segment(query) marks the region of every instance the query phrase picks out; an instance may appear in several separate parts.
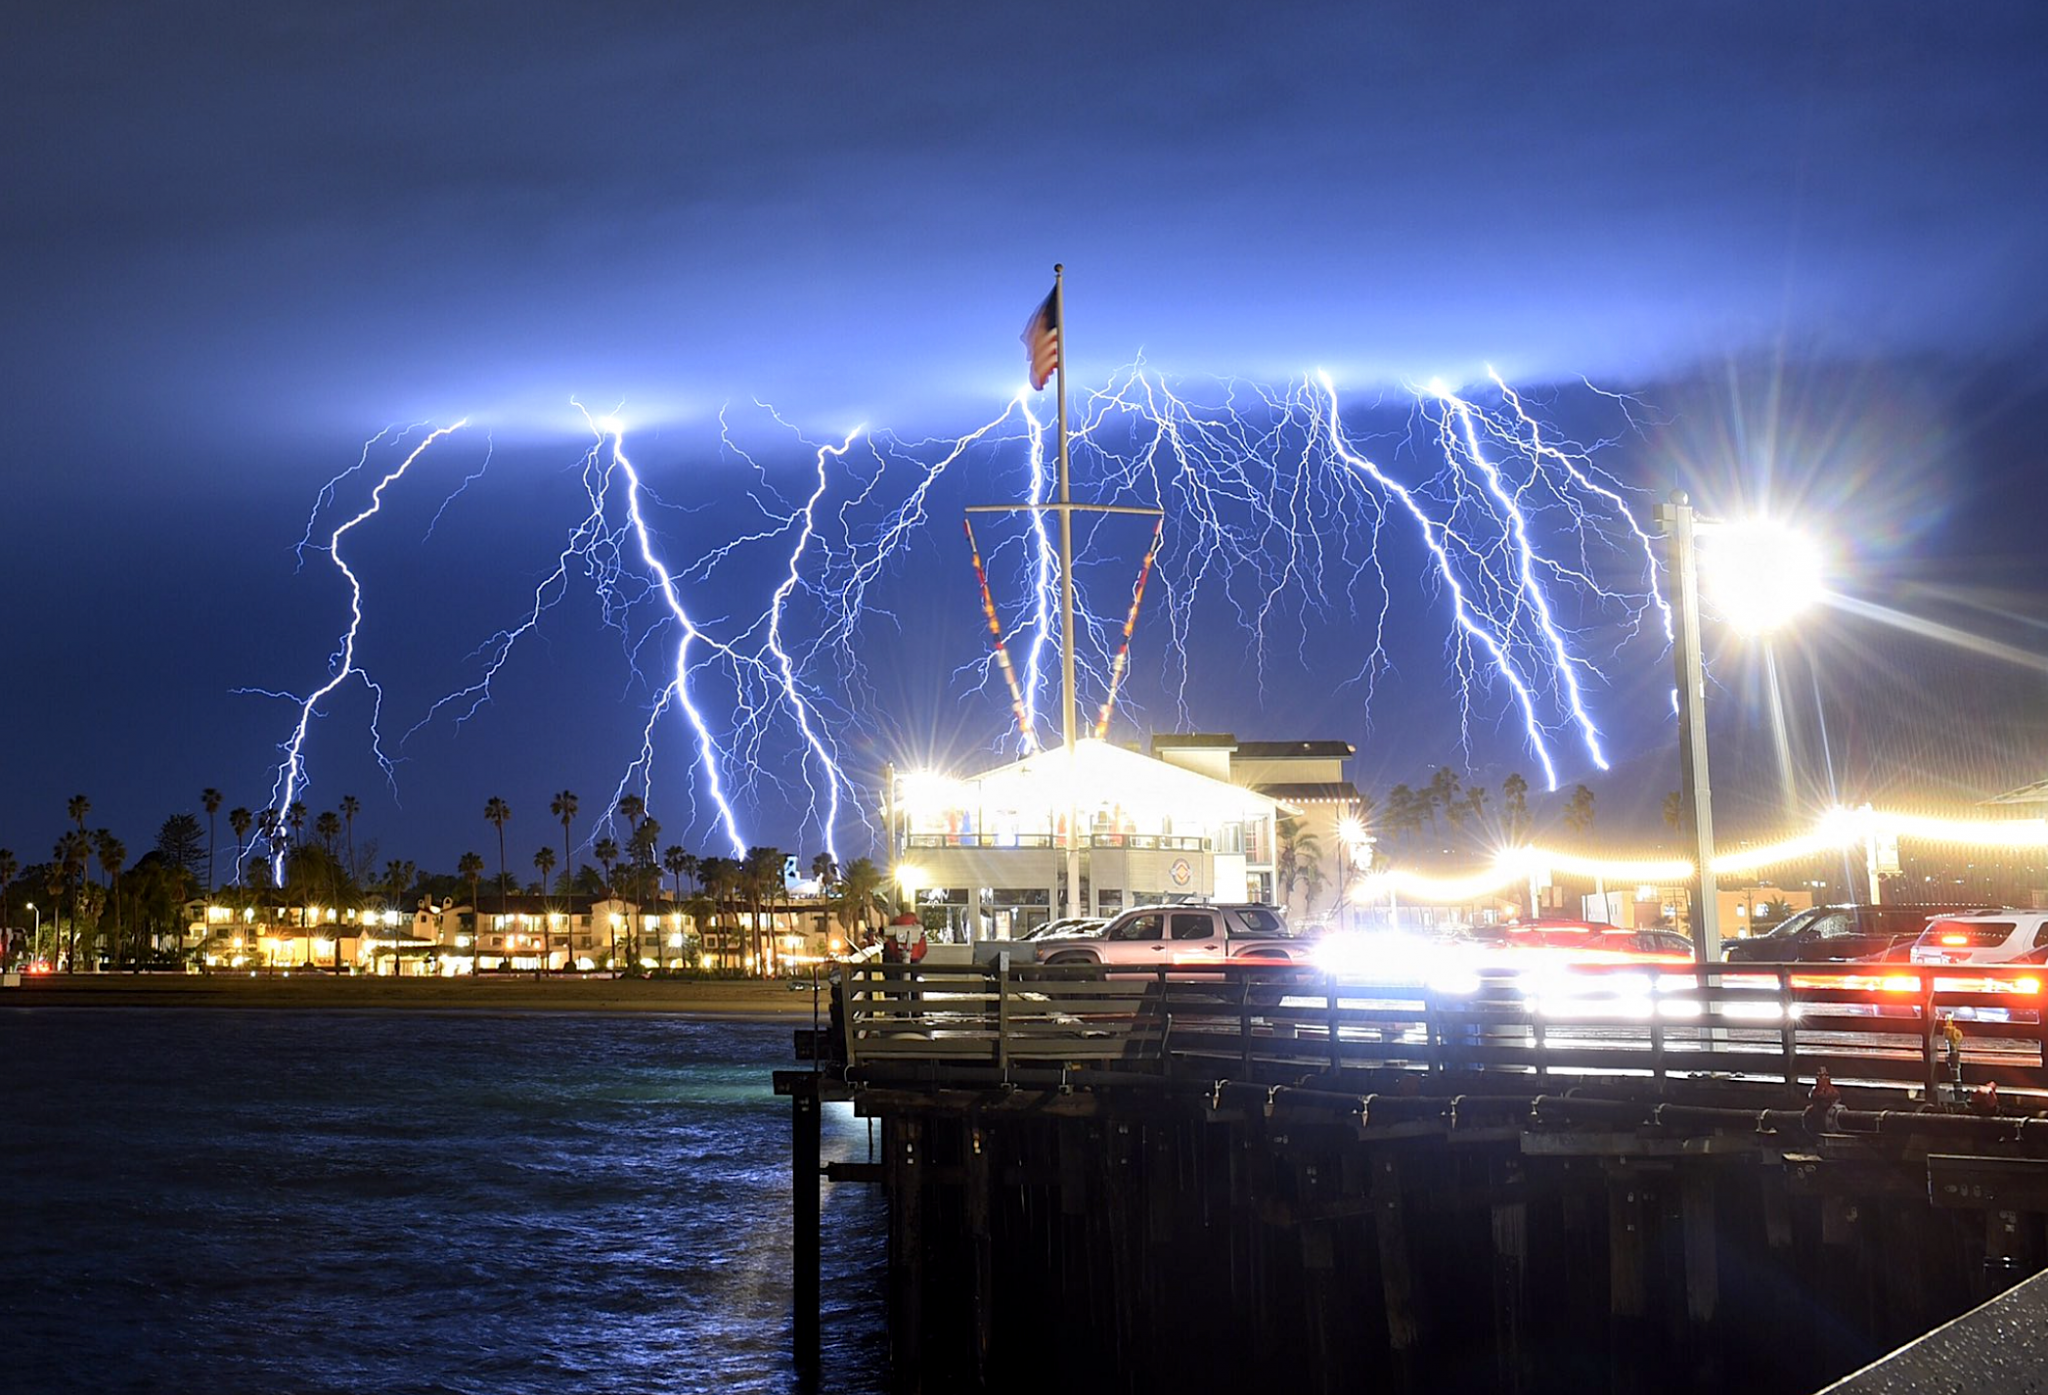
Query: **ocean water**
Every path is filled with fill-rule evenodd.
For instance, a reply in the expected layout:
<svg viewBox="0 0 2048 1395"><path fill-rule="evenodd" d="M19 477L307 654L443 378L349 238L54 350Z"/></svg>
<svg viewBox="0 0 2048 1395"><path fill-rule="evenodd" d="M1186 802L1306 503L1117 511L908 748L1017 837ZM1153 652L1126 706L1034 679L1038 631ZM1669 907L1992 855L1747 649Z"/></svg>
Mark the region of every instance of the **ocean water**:
<svg viewBox="0 0 2048 1395"><path fill-rule="evenodd" d="M825 1189L823 1362L809 1378L790 1359L789 1111L770 1091L769 1072L790 1063L790 1027L667 1017L0 1008L0 1388L8 1391L433 1392L881 1391L886 1385L880 1197L857 1185ZM867 1125L829 1105L824 1124L827 1157L866 1157Z"/></svg>

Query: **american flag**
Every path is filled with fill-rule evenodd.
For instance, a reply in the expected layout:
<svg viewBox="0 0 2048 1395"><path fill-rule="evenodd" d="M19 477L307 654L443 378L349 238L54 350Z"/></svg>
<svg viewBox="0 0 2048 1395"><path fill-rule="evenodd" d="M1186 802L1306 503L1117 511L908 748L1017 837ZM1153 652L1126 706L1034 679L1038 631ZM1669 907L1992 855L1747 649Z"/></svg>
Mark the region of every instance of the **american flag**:
<svg viewBox="0 0 2048 1395"><path fill-rule="evenodd" d="M1031 386L1040 391L1061 365L1060 329L1057 298L1058 292L1056 287L1044 300L1029 319L1021 337L1027 349Z"/></svg>

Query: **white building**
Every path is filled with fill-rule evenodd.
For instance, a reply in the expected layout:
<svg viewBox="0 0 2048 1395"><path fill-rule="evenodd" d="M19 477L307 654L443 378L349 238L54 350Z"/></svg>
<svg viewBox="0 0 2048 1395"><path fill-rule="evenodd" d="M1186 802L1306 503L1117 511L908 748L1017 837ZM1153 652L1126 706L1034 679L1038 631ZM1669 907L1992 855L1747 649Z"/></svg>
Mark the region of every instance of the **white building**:
<svg viewBox="0 0 2048 1395"><path fill-rule="evenodd" d="M1342 742L1242 743L1222 734L1155 737L1151 756L1099 741L1081 741L1070 759L1064 748L1045 749L1019 761L965 778L922 772L895 776L887 804L890 850L899 884L918 898L929 924L940 920L956 938L1012 939L1066 912L1066 842L1070 820L1078 831L1081 913L1107 917L1135 904L1202 899L1220 901L1272 901L1279 855L1275 825L1282 815L1302 818L1313 807L1335 828L1340 797L1344 813L1356 814L1357 796L1338 769L1353 749Z"/></svg>

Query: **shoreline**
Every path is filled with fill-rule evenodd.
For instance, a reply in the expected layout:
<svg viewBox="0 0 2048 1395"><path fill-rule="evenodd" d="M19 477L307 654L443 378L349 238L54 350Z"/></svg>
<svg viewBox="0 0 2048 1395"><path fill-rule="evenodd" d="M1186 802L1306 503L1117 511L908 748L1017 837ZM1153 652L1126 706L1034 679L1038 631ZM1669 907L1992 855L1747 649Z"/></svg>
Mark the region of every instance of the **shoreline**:
<svg viewBox="0 0 2048 1395"><path fill-rule="evenodd" d="M812 992L790 990L784 981L668 980L500 977L440 979L329 975L141 974L25 975L17 987L0 988L0 1008L139 1008L258 1010L418 1010L456 1012L669 1013L715 1019L809 1022L813 1014Z"/></svg>

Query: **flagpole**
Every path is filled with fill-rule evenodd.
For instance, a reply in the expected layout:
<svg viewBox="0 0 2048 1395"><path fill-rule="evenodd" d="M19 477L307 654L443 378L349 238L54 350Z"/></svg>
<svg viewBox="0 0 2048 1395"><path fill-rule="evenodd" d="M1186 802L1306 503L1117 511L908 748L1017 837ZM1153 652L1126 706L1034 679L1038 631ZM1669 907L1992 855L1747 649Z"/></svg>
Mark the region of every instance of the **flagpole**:
<svg viewBox="0 0 2048 1395"><path fill-rule="evenodd" d="M1066 864L1068 917L1080 917L1078 799L1076 787L1077 715L1072 523L1069 477L1068 409L1065 374L1069 351L1063 295L1063 264L1055 264L1054 321L1059 336L1056 359L1058 430L1060 559L1062 622L1063 736L1067 769L1068 806Z"/></svg>

